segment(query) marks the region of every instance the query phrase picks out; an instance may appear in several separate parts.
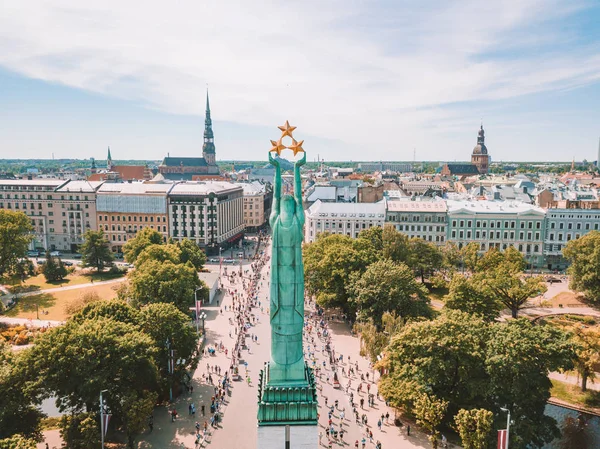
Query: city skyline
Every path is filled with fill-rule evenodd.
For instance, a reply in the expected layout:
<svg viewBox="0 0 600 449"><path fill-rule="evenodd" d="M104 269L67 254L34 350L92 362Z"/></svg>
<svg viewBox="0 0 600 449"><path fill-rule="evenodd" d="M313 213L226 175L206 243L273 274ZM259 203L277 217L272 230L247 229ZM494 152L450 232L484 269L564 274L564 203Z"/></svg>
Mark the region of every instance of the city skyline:
<svg viewBox="0 0 600 449"><path fill-rule="evenodd" d="M0 151L2 158L105 158L108 145L116 159L162 159L169 154L188 157L201 155L206 85L210 88L217 160L265 160L273 123L289 122L301 128L312 159L368 161L415 160L467 161L476 142L479 125L482 120L492 161L545 161L596 160L598 154L600 81L600 31L594 25L600 17L600 7L586 2L530 1L470 2L448 5L433 1L417 6L407 2L341 2L288 4L261 2L245 6L180 4L168 11L134 2L123 5L82 6L69 0L58 3L10 5L0 15L0 97L4 106L0 115Z"/></svg>

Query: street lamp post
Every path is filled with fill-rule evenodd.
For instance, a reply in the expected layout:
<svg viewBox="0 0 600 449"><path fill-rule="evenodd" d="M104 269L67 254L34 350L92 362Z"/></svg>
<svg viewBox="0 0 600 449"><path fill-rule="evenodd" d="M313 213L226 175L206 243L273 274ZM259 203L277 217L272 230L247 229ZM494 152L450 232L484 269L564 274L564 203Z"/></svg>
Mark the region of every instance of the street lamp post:
<svg viewBox="0 0 600 449"><path fill-rule="evenodd" d="M506 408L499 408L503 411L507 412L507 417L506 436L506 444L504 449L509 449L509 438L510 418L510 410L509 410Z"/></svg>
<svg viewBox="0 0 600 449"><path fill-rule="evenodd" d="M169 395L171 403L173 399L172 388L172 380L173 368L172 363L173 365L172 356L172 350L170 349L171 345L169 339L166 340L167 355L168 369L168 373L171 375L169 381Z"/></svg>
<svg viewBox="0 0 600 449"><path fill-rule="evenodd" d="M103 393L109 391L105 389L100 391L100 416L101 438L101 448L104 449L104 435L105 431L104 416L104 410Z"/></svg>
<svg viewBox="0 0 600 449"><path fill-rule="evenodd" d="M194 303L196 314L196 322L197 338L199 335L199 322L198 324L199 316L198 318L199 312L198 314L199 310L197 303L198 303L197 295L197 291L200 290L202 290L202 287L197 287L199 288L196 288L194 293L195 301L195 305Z"/></svg>
<svg viewBox="0 0 600 449"><path fill-rule="evenodd" d="M202 312L199 317L202 321L202 330L204 336L205 334L205 320L207 317L207 315L203 312Z"/></svg>

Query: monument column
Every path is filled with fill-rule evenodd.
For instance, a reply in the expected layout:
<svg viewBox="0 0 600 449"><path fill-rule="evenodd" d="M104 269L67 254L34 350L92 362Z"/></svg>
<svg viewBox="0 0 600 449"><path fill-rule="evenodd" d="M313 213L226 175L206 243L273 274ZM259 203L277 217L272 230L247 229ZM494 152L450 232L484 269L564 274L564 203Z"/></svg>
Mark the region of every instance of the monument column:
<svg viewBox="0 0 600 449"><path fill-rule="evenodd" d="M313 449L318 447L317 393L313 371L303 358L304 304L304 274L302 258L302 248L304 217L302 202L300 167L306 163L306 155L302 147L303 141L297 142L292 135L294 128L286 121L285 125L279 127L283 134L278 141L271 141L272 147L269 153L269 161L275 168L272 210L270 220L272 234L270 295L271 357L259 374L258 409L258 449ZM299 152L303 155L294 163L294 195L282 195L281 169L278 158L272 158L272 151L280 155L283 149L291 149L295 157ZM291 141L291 145L284 145L283 140L287 136Z"/></svg>

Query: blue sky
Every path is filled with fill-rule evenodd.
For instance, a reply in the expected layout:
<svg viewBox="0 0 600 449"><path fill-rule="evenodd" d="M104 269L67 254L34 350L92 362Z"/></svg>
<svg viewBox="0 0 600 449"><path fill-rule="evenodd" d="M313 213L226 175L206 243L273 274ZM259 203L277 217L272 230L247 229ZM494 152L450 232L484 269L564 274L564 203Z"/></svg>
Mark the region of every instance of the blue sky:
<svg viewBox="0 0 600 449"><path fill-rule="evenodd" d="M289 118L311 159L319 155L326 160L412 160L414 148L418 160L468 160L481 119L486 130L486 144L494 160L596 160L600 130L600 2L588 0L423 1L327 0L284 1L150 2L140 0L92 2L71 0L23 1L0 4L0 157L104 158L109 144L115 159L160 159L166 155L192 156L201 153L206 88L209 84L218 159L266 159L270 140L280 137L276 127Z"/></svg>

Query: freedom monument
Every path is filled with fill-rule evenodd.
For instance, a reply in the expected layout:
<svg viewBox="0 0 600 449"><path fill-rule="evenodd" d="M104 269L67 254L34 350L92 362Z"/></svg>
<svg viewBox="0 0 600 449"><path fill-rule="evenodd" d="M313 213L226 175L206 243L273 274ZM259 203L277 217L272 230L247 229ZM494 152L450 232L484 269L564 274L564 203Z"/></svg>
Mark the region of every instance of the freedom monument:
<svg viewBox="0 0 600 449"><path fill-rule="evenodd" d="M270 224L272 231L272 247L270 277L271 360L266 363L259 376L258 405L258 447L262 449L313 449L318 447L317 394L313 371L308 366L303 357L304 293L304 272L302 258L302 248L304 215L301 186L300 167L306 163L306 154L302 147L303 141L297 142L292 134L295 129L287 122L278 128L283 132L279 141L271 141L272 147L269 153L269 161L275 167L274 192ZM294 195L282 195L281 167L278 160L272 156L273 151L280 155L283 149L291 149L295 156L301 152L301 158L294 163ZM291 145L287 146L282 143L285 137L290 137Z"/></svg>

